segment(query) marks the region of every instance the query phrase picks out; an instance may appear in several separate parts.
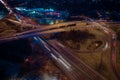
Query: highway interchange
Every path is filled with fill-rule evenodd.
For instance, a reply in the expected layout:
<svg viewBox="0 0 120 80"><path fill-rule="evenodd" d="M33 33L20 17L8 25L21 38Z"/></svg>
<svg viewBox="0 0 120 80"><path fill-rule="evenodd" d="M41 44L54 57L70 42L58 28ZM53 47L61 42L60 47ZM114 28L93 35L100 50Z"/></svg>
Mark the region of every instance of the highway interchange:
<svg viewBox="0 0 120 80"><path fill-rule="evenodd" d="M72 28L73 29L78 27L81 28L88 28L92 26L86 26L86 27L84 26L80 27L79 23L80 25L81 21L75 21L73 22L66 22L53 25L45 26L43 26L37 25L37 29L24 32L20 33L14 34L15 36L3 39L0 39L2 41L0 42L5 41L14 40L15 39L16 40L17 39L30 37L42 35L44 34L55 33L67 31L69 31L69 27L71 29ZM113 67L115 73L117 73L117 71L115 61L116 57L115 59L116 51L116 35L113 31L108 29L109 28L104 27L99 24L95 22L90 22L95 26L93 27L97 26L95 27L103 29L104 32L110 36L111 36L111 40L112 38L111 42L108 42L110 46L110 43L112 48L111 55L111 63ZM8 19L10 21L17 24L21 24L17 21L16 21ZM23 24L27 26L29 25L30 27L30 25L34 26L36 25L28 24Z"/></svg>
<svg viewBox="0 0 120 80"><path fill-rule="evenodd" d="M49 51L52 51L52 54L51 52L49 53L52 58L52 60L53 58L55 62L56 60L56 64L60 66L60 68L67 73L69 77L71 77L72 80L80 80L81 77L81 80L99 80L97 79L102 80L108 80L106 79L98 73L92 69L83 62L77 58L71 53L73 52L69 50L63 45L57 41L56 40L51 43L45 40L41 40L45 38L35 37L33 36L38 36L51 33L56 33L60 32L69 31L72 27L72 29L76 28L75 29L79 27L80 28L90 28L88 27L94 28L96 27L102 29L110 38L111 36L111 40L108 42L107 47L111 46L111 58L110 58L113 69L116 74L117 74L117 72L115 60L116 58L115 59L116 51L116 37L117 39L115 32L114 32L111 30L107 28L102 26L99 24L95 22L88 22L91 23L93 26L94 24L94 27L88 26L84 26L80 27L80 25L78 25L82 22L80 21L76 21L72 22L66 22L58 24L47 26L38 26L40 27L34 30L27 31L22 33L18 33L14 38L12 37L11 36L11 40L13 39L17 39L30 37L34 37L34 41L35 39L38 43L39 41L40 47L42 43L43 48ZM68 73L68 71L71 71L71 73ZM70 66L74 68L72 68L68 67ZM77 64L79 63L80 65ZM16 23L15 21L14 23ZM8 40L7 38L6 40ZM63 65L61 66L59 65ZM71 25L73 26L70 26ZM75 60L72 60L73 59ZM82 73L79 73L80 72ZM76 73L78 74L75 74Z"/></svg>
<svg viewBox="0 0 120 80"><path fill-rule="evenodd" d="M28 24L24 24L24 26L26 25L33 26L37 26L37 29L24 32L15 34L11 37L3 39L0 39L1 42L8 41L16 39L24 38L33 37L35 41L39 44L40 44L40 48L41 46L45 52L49 54L46 54L51 56L51 57L60 68L69 76L71 80L107 80L107 79L95 71L87 65L82 61L73 55L71 50L67 48L63 45L57 41L56 40L51 43L47 41L42 37L40 37L44 34L59 32L66 31L66 29L63 29L67 27L68 28L72 26L69 25L73 25L72 27L77 26L75 25L79 25L79 24L78 20L77 22L68 22L52 25L48 26L44 26ZM108 42L111 47L111 56L110 61L111 59L111 64L113 68L114 73L117 75L117 79L115 80L119 80L120 79L116 68L116 40L117 36L116 36L115 32L103 26L102 26L96 22L92 22L93 25L98 27L102 29L103 29L104 32L111 38L110 42ZM10 12L11 13L13 13L11 8L9 7L7 3L2 0L0 0L6 7ZM22 24L20 21L20 23L9 19L8 20L14 23L21 24Z"/></svg>

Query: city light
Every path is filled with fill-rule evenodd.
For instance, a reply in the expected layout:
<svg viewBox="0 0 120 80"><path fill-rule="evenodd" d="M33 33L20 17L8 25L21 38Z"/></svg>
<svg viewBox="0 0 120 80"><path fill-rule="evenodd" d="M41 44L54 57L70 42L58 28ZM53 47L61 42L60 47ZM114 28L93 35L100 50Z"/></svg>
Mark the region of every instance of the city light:
<svg viewBox="0 0 120 80"><path fill-rule="evenodd" d="M22 15L24 14L26 16L34 18L38 18L39 17L46 18L50 17L48 18L67 18L69 15L69 13L65 11L61 11L52 9L53 8L48 9L40 8L35 8L27 9L23 7L17 7L15 8L16 12L17 12ZM37 16L37 17L36 17L36 16Z"/></svg>
<svg viewBox="0 0 120 80"><path fill-rule="evenodd" d="M15 9L19 11L23 11L27 9L23 7L16 7Z"/></svg>

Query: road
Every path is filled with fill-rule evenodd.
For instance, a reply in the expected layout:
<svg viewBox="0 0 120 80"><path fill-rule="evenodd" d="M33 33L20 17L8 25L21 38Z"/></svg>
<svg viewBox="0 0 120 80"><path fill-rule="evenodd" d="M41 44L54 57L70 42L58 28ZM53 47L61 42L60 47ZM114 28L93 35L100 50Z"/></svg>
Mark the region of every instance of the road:
<svg viewBox="0 0 120 80"><path fill-rule="evenodd" d="M1 39L0 37L0 41L7 41L16 39L25 38L37 35L40 35L42 33L40 32L47 34L47 33L51 33L54 32L52 33L56 32L60 32L61 30L61 32L65 30L65 29L62 28L71 28L71 27L75 28L76 25L78 28L81 21L67 22L57 24L44 26L40 25L34 25L25 23L21 23L21 22L9 19L8 20L16 24L21 24L22 25L23 24L25 26L34 26L38 28L36 29L30 30L19 33L14 34L9 37L3 38Z"/></svg>
<svg viewBox="0 0 120 80"><path fill-rule="evenodd" d="M78 70L83 72L85 76L86 74L86 77L84 77L83 78L84 80L88 80L89 79L85 79L86 78L87 77L92 80L105 80L104 78L94 71L88 66L83 63L83 62L79 60L75 57L74 56L70 50L66 49L63 48L63 45L61 49L60 44L58 47L58 43L56 41L53 43L57 44L57 47L56 47L58 51L61 51L61 54L56 51L53 50L56 48L54 48L51 46L50 45L48 42L46 46L44 43L45 43L45 40L43 41L44 40L38 42L42 42L44 48L47 49L49 50L47 51L51 50L51 47L52 47L52 51L56 54L57 54L59 58L55 58L54 54L50 55L53 56L54 56L54 60L58 59L57 60L58 62L56 63L59 63L59 67L60 65L64 72L65 70L66 74L67 72L70 78L71 77L72 80L80 80L80 78L82 78L81 74L79 72L77 73ZM39 29L38 28L34 30L24 32L16 34L12 37L15 39L22 38L31 37L29 35L36 36L38 33L39 35L39 31L48 30L53 29L51 30L58 28L62 28L60 27L65 28L67 25L67 27L71 25L76 25L80 23L78 22L70 22L66 23L56 24L55 25L43 27L39 26L38 25ZM106 32L107 32L108 35L111 36L111 58L110 58L113 69L113 70L119 79L118 80L120 79L120 77L117 71L116 64L116 40L117 36L116 36L115 32L114 32L111 30L98 24L98 23L95 22L93 23L96 27L96 25L98 26ZM3 0L0 0L0 2L2 2L8 10L11 13L9 14L14 13L12 9L13 8L10 8L8 4ZM65 61L69 61L74 67L70 68L71 66L70 64ZM35 40L37 39L38 41L38 39L42 40L38 37L36 37ZM11 38L6 38L6 40L11 40ZM15 22L16 24L16 22L9 19L9 21ZM66 67L61 66L61 62L63 66L64 65ZM21 20L18 19L20 22L21 25ZM65 58L63 58L59 56L63 56ZM24 24L24 26L26 25L28 24ZM30 34L28 35L24 35L26 34ZM20 37L16 37L18 36L20 35ZM0 40L4 41L3 39ZM16 13L15 16L17 16ZM17 24L19 24L18 21ZM35 26L37 25L32 25ZM71 72L68 71L70 70ZM31 24L30 26L32 26ZM79 62L79 66L78 64ZM66 66L67 65L69 66Z"/></svg>
<svg viewBox="0 0 120 80"><path fill-rule="evenodd" d="M71 28L71 27L75 28L79 27L79 23L81 23L81 21L76 21L72 22L67 22L53 25L47 26L39 26L41 25L37 26L38 28L37 29L24 32L16 34L15 33L16 36L9 38L1 39L0 38L1 42L7 40L5 41L10 40L17 39L29 37L36 36L38 35L51 33L60 32L66 31L68 30L64 28ZM111 40L112 39L110 43L111 43L112 48L110 49L112 49L111 54L112 55L111 58L112 58L111 61L114 68L115 73L117 73L117 70L115 70L116 66L115 60L116 62L115 58L116 59L115 57L116 53L116 44L115 46L116 42L116 35L114 31L113 33L113 31L108 29L108 28L102 26L97 23L93 22L92 24L95 26L99 26L99 28L103 29L103 31L107 34L109 35L107 36L111 36ZM72 25L74 26L69 26ZM85 27L80 27L83 28ZM13 20L12 22L14 22ZM26 25L28 25L27 23ZM90 27L89 25L88 27Z"/></svg>
<svg viewBox="0 0 120 80"><path fill-rule="evenodd" d="M0 37L0 41L3 42L7 41L20 39L23 38L31 37L40 35L44 34L57 33L62 32L69 31L73 29L75 30L82 29L86 29L86 28L91 30L92 29L96 28L97 27L98 27L98 25L96 26L97 25L92 24L92 22L86 22L78 21L74 21L72 22L66 22L52 25L44 26L38 25L40 26L35 25L33 25L38 27L39 28L32 30L30 30L23 32L15 34L14 35L13 37L3 38L1 39ZM106 50L108 46L110 43L106 41L108 40L105 38L107 36L103 37L102 37L106 45L103 46L96 50L97 51L101 51L101 48L103 48L103 50ZM14 21L16 20L7 19L10 20L14 23L17 24L22 24L18 21ZM86 25L82 26L81 23L87 24L88 23L90 24L88 25ZM30 24L23 24L25 25L29 25L30 27Z"/></svg>
<svg viewBox="0 0 120 80"><path fill-rule="evenodd" d="M55 30L55 29L58 29L61 28L61 25L63 29L64 27L66 28L66 27L72 27L68 25L74 24L74 22L60 23L61 24L47 25L47 26L41 26L41 25L32 25L32 24L25 24L25 23L22 23L18 21L12 20L11 19L8 19L10 21L16 24L23 24L24 26L34 26L37 27L37 29L29 30L28 31L24 31L25 32L17 33L10 36L11 38L8 37L9 40L12 39L13 36L14 40L16 36L16 38L23 38L18 36L22 36L25 35L26 37L29 37L29 34L30 36L33 34L34 35L34 33L36 33L35 35L37 35L38 32L38 36L40 32L43 32L43 31L48 31L48 30L50 31L50 30ZM7 38L4 39L5 41ZM74 26L72 26L73 28ZM1 40L3 40L3 38ZM46 32L45 32L46 33ZM24 38L24 37L23 37Z"/></svg>
<svg viewBox="0 0 120 80"><path fill-rule="evenodd" d="M73 22L66 22L58 24L46 26L42 26L38 25L37 28L37 29L32 30L16 34L16 36L9 38L6 39L7 40L17 39L31 37L35 36L40 35L46 34L60 32L67 31L69 30L65 28L79 28L77 27L82 28L88 28L92 26L89 26L89 25L85 27L86 26L82 27L78 26L80 25L81 21L75 21ZM104 29L103 30L110 38L111 36L111 40L107 43L109 43L109 46L107 45L108 46L104 48L106 48L109 47L111 43L111 58L110 58L113 69L116 75L118 75L118 73L116 67L116 57L115 59L116 53L116 36L115 32L114 32L111 30L107 28L102 26L95 22L92 22L90 23L98 28ZM5 41L5 39L4 39L0 39L1 41ZM28 25L31 26L29 24L25 24L23 25ZM17 22L11 21L15 23ZM34 24L33 26L35 26Z"/></svg>
<svg viewBox="0 0 120 80"><path fill-rule="evenodd" d="M111 37L111 41L110 39L111 43L111 55L110 60L112 67L113 71L117 77L115 78L118 80L120 79L120 75L117 69L116 61L116 57L117 51L116 52L117 44L117 37L116 33L112 30L108 28L104 27L97 23L93 23L97 26L97 25L101 27L99 28L101 28L107 33L105 34L109 34L107 35Z"/></svg>
<svg viewBox="0 0 120 80"><path fill-rule="evenodd" d="M103 31L112 39L108 41L111 41L107 43L110 43L109 46L106 47L112 46L111 47L111 55L110 60L112 61L110 61L114 72L117 76L116 80L119 80L119 75L117 71L116 62L116 39L117 37L114 31L111 30L98 24L99 23L94 22L93 24L96 26L100 26L98 27L104 30ZM72 61L71 60L74 62L72 63L78 63L82 64L79 62L74 61L76 62L73 61L73 60L77 58L73 57L75 55L71 55L72 53L72 51L65 48L64 46L55 41L53 41L54 45L51 45L55 47L53 48L55 48L59 51L62 52L58 54L64 55L65 59L67 58L71 58L68 60ZM84 70L84 69L80 68L83 70L86 72L87 72L89 73L90 72L85 70L90 69L88 68ZM97 79L92 76L89 77L92 77L93 80L99 80ZM81 66L77 64L76 64L79 68ZM57 52L53 50L55 54ZM51 44L49 42L46 44ZM64 48L61 49L61 47L64 47ZM41 42L46 43L44 41ZM49 47L46 48L49 49ZM71 64L73 65L75 64ZM76 78L75 80L77 80ZM56 45L58 46L55 46Z"/></svg>
<svg viewBox="0 0 120 80"><path fill-rule="evenodd" d="M76 29L83 28L89 27L87 28L91 27L91 25L83 26L81 26L81 21L76 21L72 22L66 22L57 24L44 26L40 25L25 24L23 25L26 26L24 25L29 26L27 25L31 26L35 26L38 28L36 29L30 30L19 33L14 34L8 37L3 38L5 37L2 37L0 39L1 42L5 41L16 40L17 39L31 37L37 35L45 34L52 33L61 32L68 31L72 29ZM21 22L9 19L8 20L16 24L21 24ZM89 21L88 23L90 23Z"/></svg>
<svg viewBox="0 0 120 80"><path fill-rule="evenodd" d="M64 71L62 72L65 72L68 77L70 77L71 80L106 80L105 78L98 73L92 69L81 60L76 57L70 49L66 48L66 47L55 40L51 42L49 42L45 40L42 38L38 37L34 37L35 41L37 41L45 52L47 52L47 53L50 57L58 66L58 67L62 68L60 69Z"/></svg>

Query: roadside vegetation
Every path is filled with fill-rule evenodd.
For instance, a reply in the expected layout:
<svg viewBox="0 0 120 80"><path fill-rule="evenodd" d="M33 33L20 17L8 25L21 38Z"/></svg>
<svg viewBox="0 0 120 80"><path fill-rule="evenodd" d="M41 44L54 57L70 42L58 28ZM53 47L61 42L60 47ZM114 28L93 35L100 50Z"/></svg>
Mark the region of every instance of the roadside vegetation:
<svg viewBox="0 0 120 80"><path fill-rule="evenodd" d="M63 43L71 48L79 50L81 45L81 44L85 44L87 41L87 39L94 39L95 37L96 36L90 33L88 32L90 31L84 31L76 30L78 31L73 30L68 32L63 32L57 35L56 36L57 39ZM74 44L74 45L73 46L73 44Z"/></svg>

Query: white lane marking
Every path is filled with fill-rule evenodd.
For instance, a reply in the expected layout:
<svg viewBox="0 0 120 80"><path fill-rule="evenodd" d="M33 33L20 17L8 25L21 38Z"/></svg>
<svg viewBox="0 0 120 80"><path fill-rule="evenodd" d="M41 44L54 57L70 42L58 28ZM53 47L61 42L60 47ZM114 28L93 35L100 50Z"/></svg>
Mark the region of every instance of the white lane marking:
<svg viewBox="0 0 120 80"><path fill-rule="evenodd" d="M45 46L46 43L39 37L38 38Z"/></svg>
<svg viewBox="0 0 120 80"><path fill-rule="evenodd" d="M63 60L59 59L57 60L64 65L68 70L72 70L71 69Z"/></svg>
<svg viewBox="0 0 120 80"><path fill-rule="evenodd" d="M71 70L70 66L71 67L72 66L68 63L69 62L65 60L60 54L61 53L58 53L55 49L54 51L58 56L58 61L59 59L61 63L62 62L64 66L66 66L67 69Z"/></svg>
<svg viewBox="0 0 120 80"><path fill-rule="evenodd" d="M51 51L48 47L48 45L47 47L44 43L45 48L49 51Z"/></svg>
<svg viewBox="0 0 120 80"><path fill-rule="evenodd" d="M33 38L37 41L38 41L38 38L36 37Z"/></svg>
<svg viewBox="0 0 120 80"><path fill-rule="evenodd" d="M51 52L51 56L56 60L59 59L52 53Z"/></svg>
<svg viewBox="0 0 120 80"><path fill-rule="evenodd" d="M60 57L62 61L63 60L68 66L71 66L62 56Z"/></svg>
<svg viewBox="0 0 120 80"><path fill-rule="evenodd" d="M65 46L62 44L58 42L58 45L64 48Z"/></svg>

